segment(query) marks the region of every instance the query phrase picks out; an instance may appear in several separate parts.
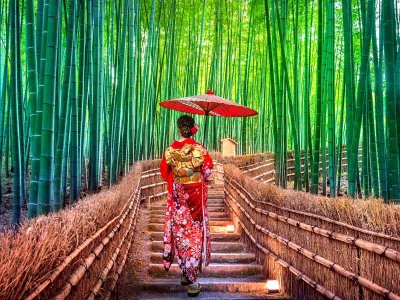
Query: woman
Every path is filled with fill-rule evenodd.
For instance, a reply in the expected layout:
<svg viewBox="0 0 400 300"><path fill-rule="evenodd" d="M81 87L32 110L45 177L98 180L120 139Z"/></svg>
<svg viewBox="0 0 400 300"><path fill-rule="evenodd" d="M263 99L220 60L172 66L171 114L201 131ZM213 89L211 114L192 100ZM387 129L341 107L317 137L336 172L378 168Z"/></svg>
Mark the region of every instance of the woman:
<svg viewBox="0 0 400 300"><path fill-rule="evenodd" d="M191 116L183 115L177 120L179 139L173 142L171 146L167 148L163 157L160 168L162 177L168 182L168 196L164 229L164 243L163 262L165 270L168 271L176 255L178 264L182 271L181 285L188 285L188 296L197 296L201 290L197 281L198 275L202 268L209 264L210 256L210 234L206 204L208 184L213 166L212 160L205 147L190 138L196 133L198 128Z"/></svg>

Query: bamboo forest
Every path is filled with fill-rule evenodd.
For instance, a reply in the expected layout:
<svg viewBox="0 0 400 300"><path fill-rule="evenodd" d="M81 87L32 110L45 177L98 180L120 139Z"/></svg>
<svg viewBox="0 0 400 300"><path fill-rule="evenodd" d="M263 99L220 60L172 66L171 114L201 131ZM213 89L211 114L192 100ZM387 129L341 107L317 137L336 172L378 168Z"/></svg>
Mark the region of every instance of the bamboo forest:
<svg viewBox="0 0 400 300"><path fill-rule="evenodd" d="M205 93L209 89L221 96L257 110L258 116L251 118L211 118L206 135L206 145L210 151L220 151L220 138L229 137L237 141L239 154L275 152L275 183L287 188L287 158L290 153L294 159L294 189L318 194L320 184L325 194L328 182L331 197L335 197L340 188L340 183L346 180L347 196L357 198L381 198L388 202L400 202L400 17L400 3L395 0L284 0L225 0L221 1L191 0L0 0L0 150L1 186L0 199L4 199L5 183L12 176L12 207L14 224L20 223L21 210L27 209L28 218L58 210L79 200L84 194L99 191L102 187L114 185L136 161L161 157L165 149L176 136L175 121L179 113L163 109L158 104L163 100ZM205 118L194 116L201 128ZM342 170L342 158L347 160L346 172Z"/></svg>
<svg viewBox="0 0 400 300"><path fill-rule="evenodd" d="M382 299L400 300L399 268L400 264L400 0L0 0L0 299L82 299L147 300L200 298L225 300L288 299L310 300L331 299L371 300Z"/></svg>

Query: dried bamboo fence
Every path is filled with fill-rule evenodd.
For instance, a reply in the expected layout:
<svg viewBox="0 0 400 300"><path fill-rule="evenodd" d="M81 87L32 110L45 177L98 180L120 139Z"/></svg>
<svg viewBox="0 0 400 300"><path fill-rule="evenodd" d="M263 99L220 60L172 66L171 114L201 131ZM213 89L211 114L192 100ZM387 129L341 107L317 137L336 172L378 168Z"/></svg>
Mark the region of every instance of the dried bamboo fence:
<svg viewBox="0 0 400 300"><path fill-rule="evenodd" d="M344 220L349 219L356 215L357 206L351 214L350 209L340 211L340 205L331 205L326 198L311 196L305 193L283 190L271 185L265 185L247 176L235 166L225 167L225 184L226 202L236 223L237 228L241 228L242 234L248 245L257 251L259 261L263 264L265 275L270 278L279 279L284 290L292 295L292 299L400 299L400 229L397 223L396 236L364 229L370 225L367 218L361 228L326 216L334 212ZM380 208L386 213L387 217L400 219L400 210L389 206ZM289 206L292 197L297 197L296 204ZM291 209L295 205L305 209ZM323 214L313 213L313 210L327 213Z"/></svg>
<svg viewBox="0 0 400 300"><path fill-rule="evenodd" d="M0 238L0 259L6 256L3 250L15 253L11 248L26 248L30 254L36 251L43 252L42 256L36 261L27 262L17 269L12 270L18 263L10 263L11 267L0 269L0 274L16 273L20 274L18 279L14 283L0 279L0 287L5 287L0 293L0 299L107 299L111 297L126 263L133 240L133 235L141 202L150 196L163 193L166 187L159 173L159 160L141 162L135 166L133 173L118 186L111 188L113 192L111 197L104 191L92 197L90 201L80 201L77 209L65 210L57 214L53 214L46 218L45 225L40 227L38 232L29 223L22 226L21 232L16 235L22 237L13 240L12 234ZM87 214L96 214L90 216L90 221L99 223L95 226L91 226L90 230L96 229L83 240L77 235L76 239L81 241L73 246L72 242L57 244L57 256L52 261L48 261L49 252L46 248L48 237L40 242L40 232L54 229L46 229L66 225L65 219L75 218L79 214L85 214L84 221ZM36 244L31 243L27 246L23 237L25 231L39 236L33 238L39 240ZM77 223L76 234L84 233L85 224ZM103 202L95 211L91 208L100 198ZM111 209L107 214L100 216L95 215L107 209ZM67 233L75 229L71 227L67 227ZM2 248L1 243L6 242L3 246L9 245L8 248ZM53 236L56 239L67 235ZM31 220L35 223L41 221Z"/></svg>

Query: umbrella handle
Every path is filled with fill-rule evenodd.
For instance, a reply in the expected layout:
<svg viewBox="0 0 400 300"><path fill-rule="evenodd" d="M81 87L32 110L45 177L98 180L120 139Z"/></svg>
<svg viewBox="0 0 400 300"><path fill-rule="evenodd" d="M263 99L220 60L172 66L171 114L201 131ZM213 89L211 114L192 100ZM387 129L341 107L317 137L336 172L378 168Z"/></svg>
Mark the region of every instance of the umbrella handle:
<svg viewBox="0 0 400 300"><path fill-rule="evenodd" d="M206 135L208 124L209 118L209 114L207 111L205 114L205 122L204 129L203 138L203 142L202 143L204 147L205 145L206 139Z"/></svg>

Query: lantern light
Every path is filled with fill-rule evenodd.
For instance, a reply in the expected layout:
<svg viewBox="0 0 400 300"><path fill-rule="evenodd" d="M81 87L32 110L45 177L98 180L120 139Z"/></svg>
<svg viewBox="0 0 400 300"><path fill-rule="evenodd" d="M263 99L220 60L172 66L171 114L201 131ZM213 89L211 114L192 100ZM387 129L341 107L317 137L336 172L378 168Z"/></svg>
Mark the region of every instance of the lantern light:
<svg viewBox="0 0 400 300"><path fill-rule="evenodd" d="M228 233L229 232L234 232L235 230L234 225L227 225L226 229Z"/></svg>
<svg viewBox="0 0 400 300"><path fill-rule="evenodd" d="M266 284L266 288L269 294L270 293L275 293L279 292L280 288L280 285L278 280L267 280Z"/></svg>

